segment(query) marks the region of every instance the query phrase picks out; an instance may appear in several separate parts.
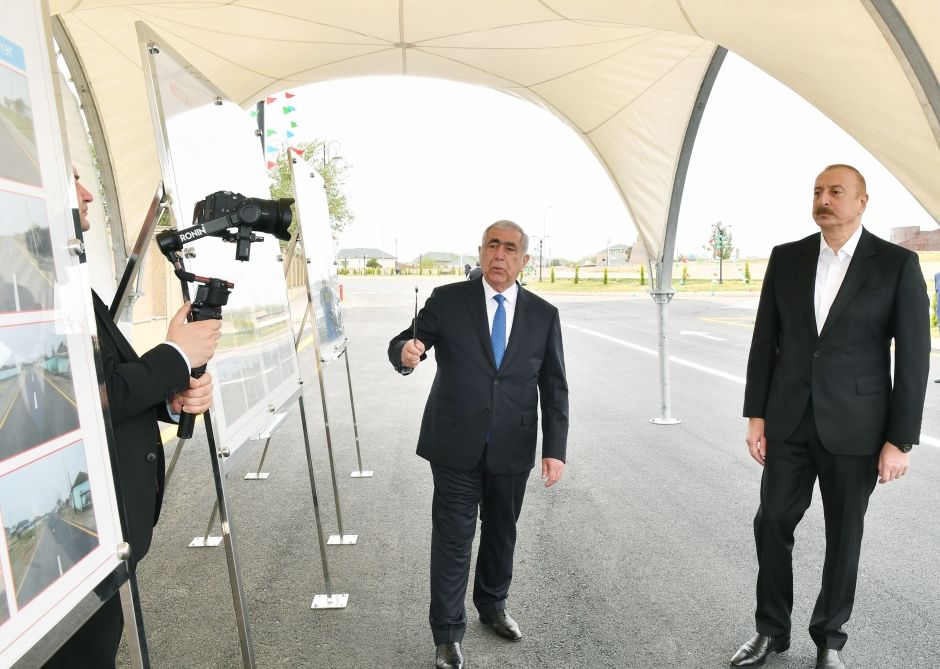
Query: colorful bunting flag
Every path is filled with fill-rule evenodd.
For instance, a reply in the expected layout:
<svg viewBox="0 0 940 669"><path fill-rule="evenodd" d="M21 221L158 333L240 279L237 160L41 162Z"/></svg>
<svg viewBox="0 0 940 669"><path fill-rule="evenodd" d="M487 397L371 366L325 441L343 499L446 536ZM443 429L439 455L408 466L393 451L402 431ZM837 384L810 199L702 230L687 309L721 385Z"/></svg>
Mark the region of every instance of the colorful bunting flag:
<svg viewBox="0 0 940 669"><path fill-rule="evenodd" d="M277 131L273 129L268 129L266 132L266 136L270 137L271 136L277 134Z"/></svg>
<svg viewBox="0 0 940 669"><path fill-rule="evenodd" d="M298 156L302 156L303 154L303 150L298 148L290 147L290 150L297 154Z"/></svg>
<svg viewBox="0 0 940 669"><path fill-rule="evenodd" d="M276 153L277 150L276 147L272 146L267 146L267 149L266 149L268 153Z"/></svg>
<svg viewBox="0 0 940 669"><path fill-rule="evenodd" d="M272 169L275 167L276 163L271 161L267 161L267 167L268 169Z"/></svg>
<svg viewBox="0 0 940 669"><path fill-rule="evenodd" d="M295 94L285 91L285 98L288 99L295 97Z"/></svg>
<svg viewBox="0 0 940 669"><path fill-rule="evenodd" d="M257 116L257 111L253 110L250 113L250 117L252 118L256 118Z"/></svg>
<svg viewBox="0 0 940 669"><path fill-rule="evenodd" d="M297 128L297 123L293 121L290 122L290 126L293 130L293 128Z"/></svg>
<svg viewBox="0 0 940 669"><path fill-rule="evenodd" d="M274 97L267 97L266 99L266 103L268 104L272 104L277 101L275 100L278 98Z"/></svg>
<svg viewBox="0 0 940 669"><path fill-rule="evenodd" d="M286 131L286 134L287 138L293 138L295 133L294 133L290 131Z"/></svg>
<svg viewBox="0 0 940 669"><path fill-rule="evenodd" d="M284 106L282 109L285 115L295 111L295 108L292 106Z"/></svg>

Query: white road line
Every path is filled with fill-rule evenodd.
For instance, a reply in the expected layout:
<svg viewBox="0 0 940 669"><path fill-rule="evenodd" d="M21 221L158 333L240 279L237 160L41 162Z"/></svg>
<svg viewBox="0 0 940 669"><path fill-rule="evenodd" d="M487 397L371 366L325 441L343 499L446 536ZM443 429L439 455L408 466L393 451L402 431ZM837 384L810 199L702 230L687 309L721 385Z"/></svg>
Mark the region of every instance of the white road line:
<svg viewBox="0 0 940 669"><path fill-rule="evenodd" d="M595 331L565 323L564 327L597 337L604 340L614 343L651 356L658 357L658 350L641 346ZM684 359L670 356L670 362L677 365L683 366L728 380L743 385L747 382L745 378L737 376ZM940 440L922 433L920 437L920 444L940 449Z"/></svg>
<svg viewBox="0 0 940 669"><path fill-rule="evenodd" d="M696 336L716 341L728 341L724 338L718 337L702 331L685 330L681 330L679 335L688 336Z"/></svg>

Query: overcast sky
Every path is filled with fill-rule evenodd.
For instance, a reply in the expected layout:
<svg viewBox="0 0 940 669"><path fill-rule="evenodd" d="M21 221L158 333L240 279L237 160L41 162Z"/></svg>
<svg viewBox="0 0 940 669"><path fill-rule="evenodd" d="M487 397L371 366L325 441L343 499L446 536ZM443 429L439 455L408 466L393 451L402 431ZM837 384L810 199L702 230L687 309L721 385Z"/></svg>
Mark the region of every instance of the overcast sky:
<svg viewBox="0 0 940 669"><path fill-rule="evenodd" d="M634 243L637 233L610 180L581 139L560 120L532 104L488 89L436 80L413 78L363 78L317 84L294 91L296 112L277 121L297 120L296 141L314 138L337 140L349 168L347 190L357 220L340 238L339 247L382 247L405 260L427 251L475 252L484 225L503 217L517 221L534 237L546 236L545 255L576 259L603 248L608 243ZM838 161L856 165L867 177L871 199L863 222L875 233L887 238L891 227L910 224L933 230L937 225L908 192L862 147L796 94L737 57L729 55L714 89L697 140L680 217L677 252L699 253L715 220L732 225L733 239L743 255L766 256L774 244L804 236L817 230L810 216L813 181L822 167Z"/></svg>

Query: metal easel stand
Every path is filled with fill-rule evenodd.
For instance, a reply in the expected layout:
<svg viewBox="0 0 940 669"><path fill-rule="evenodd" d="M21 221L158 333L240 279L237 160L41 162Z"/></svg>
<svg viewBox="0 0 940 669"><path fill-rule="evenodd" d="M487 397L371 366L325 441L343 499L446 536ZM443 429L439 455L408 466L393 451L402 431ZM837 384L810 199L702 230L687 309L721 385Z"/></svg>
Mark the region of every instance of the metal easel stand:
<svg viewBox="0 0 940 669"><path fill-rule="evenodd" d="M241 649L242 661L244 669L255 669L249 623L244 601L244 596L235 546L234 526L229 511L225 485L225 476L222 470L222 461L230 454L227 448L217 449L215 442L210 414L208 410L203 413L217 497L216 507L218 511L222 529L224 546ZM210 529L213 524L210 519Z"/></svg>
<svg viewBox="0 0 940 669"><path fill-rule="evenodd" d="M348 603L349 595L345 593L333 593L329 570L320 512L307 426L304 402L302 392L298 398L301 421L313 504L324 585L326 594L315 594L311 604L311 609L335 609L346 608Z"/></svg>
<svg viewBox="0 0 940 669"><path fill-rule="evenodd" d="M269 477L269 473L262 471L264 463L272 437L273 433L286 416L286 412L281 413L276 413L273 420L258 434L250 438L250 441L255 441L266 440L259 463L256 471L245 474L244 480L265 480Z"/></svg>
<svg viewBox="0 0 940 669"><path fill-rule="evenodd" d="M306 266L305 257L300 255L304 262L304 280L307 297L307 304L294 341L296 350L299 346L308 318L312 315L311 322L317 373L324 421L324 427L329 461L332 486L337 518L338 534L330 535L327 541L327 545L355 545L358 539L358 534L346 534L343 530L341 504L337 482L335 463L333 453L328 410L326 401L324 377L319 342L317 335L314 303L311 289L309 273ZM298 257L296 253L297 245L300 240L300 225L294 235L284 256L285 275L289 270L291 263ZM314 485L312 467L311 469L311 484ZM293 162L291 168L293 176Z"/></svg>
<svg viewBox="0 0 940 669"><path fill-rule="evenodd" d="M373 471L369 470L363 470L357 422L354 403L354 397L352 387L350 367L348 352L348 345L345 346L342 354L345 360L352 418L355 441L358 466L359 468L351 473L351 478L369 478L373 477Z"/></svg>

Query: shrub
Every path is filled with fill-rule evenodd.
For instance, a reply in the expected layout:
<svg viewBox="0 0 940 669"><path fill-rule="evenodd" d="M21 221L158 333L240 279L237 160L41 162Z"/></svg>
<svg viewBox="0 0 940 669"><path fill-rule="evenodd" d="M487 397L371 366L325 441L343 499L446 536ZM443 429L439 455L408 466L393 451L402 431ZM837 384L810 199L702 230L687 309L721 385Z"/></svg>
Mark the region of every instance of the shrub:
<svg viewBox="0 0 940 669"><path fill-rule="evenodd" d="M554 283L555 281L555 269L553 265L550 269L550 283Z"/></svg>
<svg viewBox="0 0 940 669"><path fill-rule="evenodd" d="M606 285L608 284L608 268L605 266L603 273L603 284Z"/></svg>
<svg viewBox="0 0 940 669"><path fill-rule="evenodd" d="M580 283L579 282L579 266L576 266L575 269L574 279L573 280L574 284Z"/></svg>
<svg viewBox="0 0 940 669"><path fill-rule="evenodd" d="M645 265L640 265L639 278L639 282L641 286L647 285L646 284Z"/></svg>

